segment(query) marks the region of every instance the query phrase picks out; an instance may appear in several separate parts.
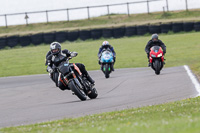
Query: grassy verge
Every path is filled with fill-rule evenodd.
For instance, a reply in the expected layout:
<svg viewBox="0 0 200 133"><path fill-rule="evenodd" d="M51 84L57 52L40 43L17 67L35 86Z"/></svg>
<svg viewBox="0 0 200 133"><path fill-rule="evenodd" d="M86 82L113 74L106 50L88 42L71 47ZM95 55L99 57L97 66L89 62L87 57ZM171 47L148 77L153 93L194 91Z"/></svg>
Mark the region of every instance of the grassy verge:
<svg viewBox="0 0 200 133"><path fill-rule="evenodd" d="M93 28L110 26L125 25L132 25L148 23L168 22L175 21L191 21L195 20L196 21L200 21L200 9L197 10L183 11L165 12L167 13L159 12L147 14L131 14L129 18L127 15L119 14L115 14L111 15L109 20L108 16L104 16L92 18L89 20L86 19L84 20L68 21L70 22L65 21L59 22L41 23L35 24L29 24L27 27L26 25L10 26L8 28L4 27L0 27L0 35L15 34L24 34L37 32L41 32L54 31L66 29L67 30L77 29L86 28Z"/></svg>
<svg viewBox="0 0 200 133"><path fill-rule="evenodd" d="M0 77L11 76L25 75L36 74L41 74L46 73L46 68L44 65L45 55L49 49L49 45L42 45L38 46L32 46L20 48L8 49L0 50ZM200 74L200 61L199 63L200 56L199 52L200 46L200 32L194 32L192 33L166 34L160 35L160 39L165 43L167 47L166 62L166 67L178 66L188 64L196 74ZM118 39L110 39L108 40L114 47L117 54L117 58L115 68L122 68L143 67L147 67L147 60L146 55L144 51L144 48L147 42L150 38L150 34L149 36L130 37L130 38L126 37ZM75 58L70 61L72 62L80 62L84 64L88 70L96 70L100 68L97 62L97 53L100 46L104 39L94 41L92 40L72 42L66 42L62 44L62 49L68 49L71 51L76 51L80 54Z"/></svg>
<svg viewBox="0 0 200 133"><path fill-rule="evenodd" d="M107 133L116 132L125 133L129 133L133 132L138 133L199 133L200 127L199 125L200 121L200 97L196 97L198 98L188 99L176 102L164 104L145 107L135 109L131 109L120 111L113 112L87 116L78 118L61 120L25 126L12 127L8 128L4 128L0 129L0 132L7 133L14 133L18 132L23 133L65 133L69 132L74 133L98 133L102 132Z"/></svg>

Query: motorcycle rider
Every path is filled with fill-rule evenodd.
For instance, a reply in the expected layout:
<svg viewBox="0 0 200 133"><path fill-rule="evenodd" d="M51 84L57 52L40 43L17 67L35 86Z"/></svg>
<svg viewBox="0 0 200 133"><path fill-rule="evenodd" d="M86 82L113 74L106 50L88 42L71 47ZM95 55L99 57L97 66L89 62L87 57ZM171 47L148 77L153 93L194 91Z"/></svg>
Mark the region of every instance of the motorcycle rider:
<svg viewBox="0 0 200 133"><path fill-rule="evenodd" d="M62 90L65 90L66 89L62 83L63 82L58 81L58 75L59 75L55 68L55 65L59 65L53 62L53 59L56 57L63 56L63 55L67 57L73 57L77 56L78 53L74 52L71 52L68 50L67 49L61 50L61 44L58 42L54 42L50 44L50 52L49 50L46 56L46 64L44 65L48 65L47 68L47 72L49 72L50 76L51 79L55 82L57 87L58 87ZM80 63L75 63L75 64L80 70L84 77L85 76L89 82L90 82L93 86L95 82L90 76L86 70L84 65Z"/></svg>
<svg viewBox="0 0 200 133"><path fill-rule="evenodd" d="M152 34L151 40L148 42L145 48L145 52L147 53L148 62L149 62L148 66L150 66L149 57L150 52L150 48L154 46L159 46L163 49L163 53L165 56L166 51L166 47L164 43L160 40L158 38L158 34L154 33L156 34Z"/></svg>
<svg viewBox="0 0 200 133"><path fill-rule="evenodd" d="M114 61L111 66L112 71L114 71L114 65L116 57L116 54L113 47L110 45L108 41L104 41L102 44L102 45L99 49L98 55L99 61L100 66L101 64L101 62L100 62L102 51L106 50L110 50L111 51L113 55L113 59Z"/></svg>

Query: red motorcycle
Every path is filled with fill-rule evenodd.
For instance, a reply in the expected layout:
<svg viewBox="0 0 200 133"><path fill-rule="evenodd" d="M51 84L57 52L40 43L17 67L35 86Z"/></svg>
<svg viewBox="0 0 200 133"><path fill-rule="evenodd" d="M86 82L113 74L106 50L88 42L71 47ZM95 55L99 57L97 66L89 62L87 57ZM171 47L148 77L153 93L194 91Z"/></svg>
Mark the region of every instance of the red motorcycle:
<svg viewBox="0 0 200 133"><path fill-rule="evenodd" d="M159 46L153 46L152 48L151 46L150 52L150 56L149 58L152 69L155 71L155 74L159 75L161 70L162 70L162 69L164 65L164 55L161 47Z"/></svg>

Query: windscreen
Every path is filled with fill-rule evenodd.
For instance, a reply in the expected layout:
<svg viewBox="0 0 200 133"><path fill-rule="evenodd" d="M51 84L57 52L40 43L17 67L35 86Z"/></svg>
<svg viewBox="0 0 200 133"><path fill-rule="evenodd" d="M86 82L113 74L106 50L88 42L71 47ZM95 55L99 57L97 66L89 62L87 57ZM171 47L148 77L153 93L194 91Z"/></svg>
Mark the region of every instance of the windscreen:
<svg viewBox="0 0 200 133"><path fill-rule="evenodd" d="M160 47L161 46L153 46L151 49L156 53L159 51Z"/></svg>

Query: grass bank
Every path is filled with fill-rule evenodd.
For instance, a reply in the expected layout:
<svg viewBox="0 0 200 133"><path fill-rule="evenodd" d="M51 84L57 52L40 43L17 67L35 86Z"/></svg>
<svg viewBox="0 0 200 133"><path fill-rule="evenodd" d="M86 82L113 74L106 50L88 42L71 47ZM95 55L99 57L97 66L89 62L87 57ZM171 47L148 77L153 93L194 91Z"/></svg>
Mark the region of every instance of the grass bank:
<svg viewBox="0 0 200 133"><path fill-rule="evenodd" d="M120 14L111 14L109 19L107 15L93 18L92 17L89 21L88 19L82 20L69 21L53 22L46 23L30 24L28 26L24 25L10 26L8 28L4 27L0 27L0 36L12 34L25 34L37 32L60 31L59 30L67 29L65 30L82 29L94 28L103 27L108 27L122 25L133 25L151 23L165 22L184 21L200 21L200 9L195 9L197 10L183 11L178 11L168 12L162 13L164 12L158 12L147 14L131 14L129 18L128 15Z"/></svg>
<svg viewBox="0 0 200 133"><path fill-rule="evenodd" d="M12 76L25 75L38 74L42 74L46 73L46 67L44 66L45 60L45 56L49 49L49 45L40 45L38 46L31 46L20 48L6 49L0 50L0 77ZM195 73L200 75L200 61L199 63L200 56L199 52L200 46L200 32L194 32L192 33L166 34L160 35L160 39L165 43L167 47L166 62L166 67L178 66L183 65L189 65ZM150 38L150 35L146 36L132 37L126 37L118 39L110 39L108 40L114 47L117 54L116 65L115 63L115 68L122 68L143 67L147 67L147 62L146 53L144 52L144 48L147 42ZM94 41L93 40L70 42L66 42L62 44L62 49L68 49L71 51L75 51L79 53L77 57L71 60L71 62L79 62L84 64L88 70L96 70L100 68L97 62L97 56L98 50L104 39Z"/></svg>
<svg viewBox="0 0 200 133"><path fill-rule="evenodd" d="M133 132L138 133L199 133L200 127L199 125L200 121L200 97L196 97L198 98L188 99L171 103L164 104L144 107L135 109L131 109L120 111L113 112L87 116L78 118L70 119L66 119L38 124L31 125L6 128L0 129L0 132L7 133L17 133L15 132L25 133L29 132L30 133L103 133L101 132L108 133L114 132L117 133L129 133Z"/></svg>

